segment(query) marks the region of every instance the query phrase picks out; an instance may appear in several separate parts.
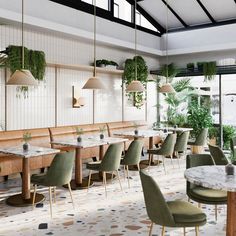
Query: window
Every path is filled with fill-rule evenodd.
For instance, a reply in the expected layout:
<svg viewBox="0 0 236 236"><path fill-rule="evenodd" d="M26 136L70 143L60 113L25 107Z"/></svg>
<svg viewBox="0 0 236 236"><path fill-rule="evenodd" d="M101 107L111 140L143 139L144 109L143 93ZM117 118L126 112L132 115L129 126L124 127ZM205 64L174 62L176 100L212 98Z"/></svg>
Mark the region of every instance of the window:
<svg viewBox="0 0 236 236"><path fill-rule="evenodd" d="M125 0L114 0L114 17L130 22L131 22L131 16L132 8L130 4Z"/></svg>
<svg viewBox="0 0 236 236"><path fill-rule="evenodd" d="M110 9L109 8L109 6L108 1L110 0L96 0L96 6L106 10ZM92 5L94 5L94 0L82 0L82 1Z"/></svg>
<svg viewBox="0 0 236 236"><path fill-rule="evenodd" d="M136 10L136 24L143 27L157 32L157 29L143 16L140 12Z"/></svg>

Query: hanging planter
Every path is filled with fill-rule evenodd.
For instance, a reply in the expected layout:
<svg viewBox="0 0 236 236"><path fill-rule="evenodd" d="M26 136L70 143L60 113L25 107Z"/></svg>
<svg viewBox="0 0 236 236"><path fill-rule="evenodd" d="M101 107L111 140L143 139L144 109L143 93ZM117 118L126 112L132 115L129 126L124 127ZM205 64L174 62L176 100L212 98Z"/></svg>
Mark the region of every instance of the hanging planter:
<svg viewBox="0 0 236 236"><path fill-rule="evenodd" d="M146 84L148 80L148 68L144 59L140 56L136 56L132 59L127 59L125 62L125 64L123 76L123 84L127 87L132 81L136 79L142 83L145 88L146 88ZM134 106L139 109L143 106L146 100L146 97L144 92L128 92L127 95L131 101L132 101ZM135 78L135 68L136 64L135 63L135 58L137 62L137 78Z"/></svg>

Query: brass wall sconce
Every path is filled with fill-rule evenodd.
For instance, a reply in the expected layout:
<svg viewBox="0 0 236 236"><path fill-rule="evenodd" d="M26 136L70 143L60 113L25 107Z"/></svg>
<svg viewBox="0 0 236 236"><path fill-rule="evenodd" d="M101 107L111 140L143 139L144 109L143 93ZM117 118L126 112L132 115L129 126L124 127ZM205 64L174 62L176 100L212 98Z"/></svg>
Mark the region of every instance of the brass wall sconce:
<svg viewBox="0 0 236 236"><path fill-rule="evenodd" d="M83 107L86 103L85 98L80 96L80 92L79 89L75 88L75 86L72 86L72 104L73 108L79 108Z"/></svg>

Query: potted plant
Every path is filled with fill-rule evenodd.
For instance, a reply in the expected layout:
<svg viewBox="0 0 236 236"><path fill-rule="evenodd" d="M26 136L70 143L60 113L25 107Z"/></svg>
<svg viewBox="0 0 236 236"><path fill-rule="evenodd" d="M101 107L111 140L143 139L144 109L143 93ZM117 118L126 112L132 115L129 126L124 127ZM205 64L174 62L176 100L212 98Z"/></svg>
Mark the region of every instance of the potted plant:
<svg viewBox="0 0 236 236"><path fill-rule="evenodd" d="M31 138L31 133L27 132L23 134L23 140L24 142L23 147L23 151L28 151L29 150L29 146L30 146L28 142L30 141L32 137Z"/></svg>
<svg viewBox="0 0 236 236"><path fill-rule="evenodd" d="M197 67L199 72L203 72L203 66L205 62L197 62Z"/></svg>
<svg viewBox="0 0 236 236"><path fill-rule="evenodd" d="M206 82L207 80L209 81L214 79L216 74L216 61L212 61L208 62L205 62L203 65L203 72Z"/></svg>
<svg viewBox="0 0 236 236"><path fill-rule="evenodd" d="M217 127L212 126L211 128L210 126L208 130L209 144L214 145L216 145L217 141L217 139L219 136L219 128Z"/></svg>
<svg viewBox="0 0 236 236"><path fill-rule="evenodd" d="M194 63L188 63L187 66L187 70L191 72L194 72L195 67Z"/></svg>
<svg viewBox="0 0 236 236"><path fill-rule="evenodd" d="M104 139L104 133L106 130L106 126L104 125L105 126L99 127L100 135L100 139Z"/></svg>
<svg viewBox="0 0 236 236"><path fill-rule="evenodd" d="M117 69L118 65L116 62L109 60L111 61L104 59L100 60L96 60L96 66L99 67L106 67L108 68Z"/></svg>
<svg viewBox="0 0 236 236"><path fill-rule="evenodd" d="M82 136L80 136L84 133L82 128L78 127L76 127L76 132L78 136L77 138L77 142L80 142L78 143L82 142Z"/></svg>
<svg viewBox="0 0 236 236"><path fill-rule="evenodd" d="M229 150L230 148L230 141L234 136L235 138L236 132L236 131L234 127L229 125L224 125L223 128L223 143L224 149L225 149Z"/></svg>

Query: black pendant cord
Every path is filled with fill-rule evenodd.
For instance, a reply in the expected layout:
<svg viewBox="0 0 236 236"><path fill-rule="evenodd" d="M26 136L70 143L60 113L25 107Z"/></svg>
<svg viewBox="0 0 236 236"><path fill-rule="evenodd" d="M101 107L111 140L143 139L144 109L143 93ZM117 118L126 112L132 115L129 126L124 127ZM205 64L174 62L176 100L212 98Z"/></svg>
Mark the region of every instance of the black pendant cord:
<svg viewBox="0 0 236 236"><path fill-rule="evenodd" d="M94 72L93 74L95 78L96 76L96 0L94 0L94 38L93 42L94 50Z"/></svg>

